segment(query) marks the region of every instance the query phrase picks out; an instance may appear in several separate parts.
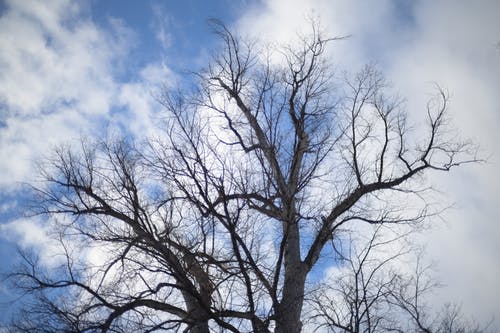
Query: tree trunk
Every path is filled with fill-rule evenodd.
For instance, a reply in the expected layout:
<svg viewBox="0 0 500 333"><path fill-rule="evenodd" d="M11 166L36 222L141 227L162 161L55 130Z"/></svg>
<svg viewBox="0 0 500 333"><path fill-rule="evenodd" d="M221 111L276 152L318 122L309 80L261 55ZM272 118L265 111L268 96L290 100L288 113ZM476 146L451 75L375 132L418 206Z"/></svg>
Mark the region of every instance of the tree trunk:
<svg viewBox="0 0 500 333"><path fill-rule="evenodd" d="M275 332L280 333L296 333L301 332L302 325L301 320L301 312L304 299L304 295L306 272L301 261L300 253L299 224L295 222L287 226L287 238L284 257L285 261L285 272L282 299L277 312L276 328Z"/></svg>
<svg viewBox="0 0 500 333"><path fill-rule="evenodd" d="M203 322L195 324L189 331L191 333L208 333L210 332L209 329L208 321L203 321Z"/></svg>
<svg viewBox="0 0 500 333"><path fill-rule="evenodd" d="M301 317L302 307L304 299L305 279L305 274L299 273L289 279L285 284L283 292L283 299L279 306L276 328L275 333L296 333L301 332L302 326Z"/></svg>
<svg viewBox="0 0 500 333"><path fill-rule="evenodd" d="M196 298L184 291L184 297L186 304L187 310L189 314L189 321L193 323L188 332L193 333L209 333L209 329L208 320L206 313L203 309L199 304Z"/></svg>

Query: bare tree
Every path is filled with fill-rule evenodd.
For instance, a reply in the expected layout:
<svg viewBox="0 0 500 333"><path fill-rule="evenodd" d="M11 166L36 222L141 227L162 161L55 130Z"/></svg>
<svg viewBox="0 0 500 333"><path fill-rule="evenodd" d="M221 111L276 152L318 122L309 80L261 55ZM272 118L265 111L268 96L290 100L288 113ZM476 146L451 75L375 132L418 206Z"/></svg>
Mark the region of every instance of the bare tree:
<svg viewBox="0 0 500 333"><path fill-rule="evenodd" d="M390 302L389 298L392 294L393 289L400 284L400 276L397 270L396 263L413 251L404 239L408 234L399 235L387 230L383 231L384 225L378 224L367 239L361 240L346 239L348 248L337 250L340 261L334 274L318 286L309 295L311 326L317 329L326 328L325 331L358 333L363 332L368 333L385 332L393 330L397 327L397 312ZM393 249L388 252L387 248ZM371 233L368 229L367 234Z"/></svg>
<svg viewBox="0 0 500 333"><path fill-rule="evenodd" d="M38 211L58 220L57 234L61 242L63 264L55 272L44 269L32 258L26 256L26 268L12 275L18 286L37 295L43 307L36 303L30 320L16 326L20 331L41 332L50 321L51 332L145 332L175 330L194 332L224 331L241 332L301 332L306 287L311 272L343 227L360 223L381 224L409 224L421 221L433 212L421 198L425 183L422 176L429 171L447 171L458 165L476 160L472 146L449 135L447 120L448 97L441 88L425 109L427 119L419 138L409 130L403 101L388 94L383 77L373 67L367 67L353 77L339 78L328 61L327 47L337 39L324 38L315 25L311 34L288 46L266 47L240 38L216 21L214 28L221 41L221 51L206 68L196 74L197 88L193 91L165 91L159 99L164 107L163 135L143 144L135 144L125 140L83 142L80 147L62 147L44 168L44 185L36 187ZM97 262L87 256L89 246L104 253ZM355 281L363 288L371 287L370 280ZM403 205L401 195L411 204Z"/></svg>
<svg viewBox="0 0 500 333"><path fill-rule="evenodd" d="M420 256L418 256L413 274L406 275L398 274L397 283L393 285L388 295L387 301L390 307L394 306L396 311L401 312L400 317L409 319L400 322L407 322L406 326L399 323L398 328L392 331L400 332L445 333L480 333L493 332L491 327L491 322L482 324L466 319L458 305L450 303L445 304L440 312L433 314L432 309L425 301L425 295L434 291L439 284L432 278L431 269L431 265L422 265ZM436 306L434 306L434 312L436 312Z"/></svg>
<svg viewBox="0 0 500 333"><path fill-rule="evenodd" d="M367 230L367 239L347 240L348 248L337 252L341 261L334 271L320 285L315 285L307 297L309 320L307 324L313 330L323 332L354 333L398 332L433 333L488 333L492 323L481 324L466 320L458 305L446 303L440 312L438 304L429 307L427 296L441 286L433 277L431 265L423 265L423 249L415 248L408 243L408 237L412 236L413 232L401 234L392 229L386 229L384 225L376 225L372 231ZM410 268L406 263L410 260L414 262L415 270L403 271L401 267ZM389 246L393 251L386 251Z"/></svg>

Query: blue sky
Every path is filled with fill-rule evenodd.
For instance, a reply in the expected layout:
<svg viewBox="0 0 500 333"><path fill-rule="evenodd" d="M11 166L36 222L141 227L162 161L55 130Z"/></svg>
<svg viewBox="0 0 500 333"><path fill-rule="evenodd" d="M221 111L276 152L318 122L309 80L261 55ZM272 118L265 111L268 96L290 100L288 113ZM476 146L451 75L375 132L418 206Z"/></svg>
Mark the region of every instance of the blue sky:
<svg viewBox="0 0 500 333"><path fill-rule="evenodd" d="M488 164L464 168L454 173L453 177L430 179L456 207L444 215L445 223L440 222L420 236L420 241L428 246L430 257L438 263L438 274L447 285L437 297L462 303L464 311L486 319L494 315L500 320L500 279L500 225L498 221L500 202L498 191L500 187L500 102L498 96L500 85L500 23L498 19L500 3L494 0L467 1L463 0L368 1L328 0L295 1L279 0L156 1L108 0L75 1L63 0L37 1L33 0L6 0L0 4L0 270L8 269L15 260L15 247L33 247L50 258L50 247L41 218L23 217L25 200L19 184L36 180L35 162L55 145L82 137L122 131L140 138L154 133L159 107L152 96L162 84L172 84L184 77L186 71L202 67L216 45L207 23L209 17L219 18L243 34L271 41L287 41L307 25L306 15L318 16L329 34L352 36L335 48L333 61L340 67L355 70L366 63L377 63L400 94L405 97L412 116L417 120L435 81L451 92L453 121L463 134L479 142L485 155L490 156ZM0 313L12 296L0 282Z"/></svg>

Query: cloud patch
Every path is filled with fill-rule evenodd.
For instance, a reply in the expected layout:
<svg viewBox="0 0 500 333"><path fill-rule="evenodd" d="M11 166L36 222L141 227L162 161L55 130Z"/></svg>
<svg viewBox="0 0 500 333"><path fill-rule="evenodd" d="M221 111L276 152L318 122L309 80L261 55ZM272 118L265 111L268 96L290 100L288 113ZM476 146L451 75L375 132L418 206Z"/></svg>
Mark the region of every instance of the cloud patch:
<svg viewBox="0 0 500 333"><path fill-rule="evenodd" d="M107 118L115 102L119 87L119 83L116 78L116 70L134 44L134 34L118 19L109 19L109 29L101 28L94 23L75 2L63 0L43 1L7 1L5 10L0 18L0 99L0 145L2 149L0 156L0 185L6 189L15 187L16 182L27 180L33 174L32 162L53 145L90 133L102 130L103 119Z"/></svg>
<svg viewBox="0 0 500 333"><path fill-rule="evenodd" d="M341 67L354 72L366 63L377 63L393 84L394 89L407 99L411 119L419 120L425 116L425 104L434 92L433 88L435 81L449 91L451 99L450 108L453 125L460 129L462 137L471 138L481 145L484 158L489 156L487 164L466 166L453 172L447 178L440 174L429 179L436 187L444 191L447 201L456 203L456 207L443 216L448 223L444 225L437 222L436 227L424 234L419 241L429 245L428 257L440 267L438 277L447 285L436 298L436 304L451 301L461 304L464 312L486 322L496 313L496 326L500 327L500 302L493 291L500 289L499 275L498 240L500 228L497 222L500 204L499 188L500 150L500 103L498 97L500 82L499 14L500 2L493 0L482 0L474 2L464 0L414 1L411 5L391 0L356 2L344 0L328 1L319 0L301 1L267 0L254 5L240 19L237 24L242 33L271 40L286 41L295 36L298 30L307 32L308 23L304 18L309 15L318 16L328 36L351 35L350 39L333 45L333 61Z"/></svg>

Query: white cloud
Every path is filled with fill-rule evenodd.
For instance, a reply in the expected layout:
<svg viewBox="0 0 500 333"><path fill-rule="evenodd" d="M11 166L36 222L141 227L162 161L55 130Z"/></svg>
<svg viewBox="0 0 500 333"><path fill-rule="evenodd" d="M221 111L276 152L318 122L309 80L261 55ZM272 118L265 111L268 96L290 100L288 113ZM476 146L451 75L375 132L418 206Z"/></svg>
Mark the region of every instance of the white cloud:
<svg viewBox="0 0 500 333"><path fill-rule="evenodd" d="M2 72L1 83L2 99L8 106L12 114L30 116L56 112L60 105L70 104L91 114L99 114L107 111L109 97L106 92L112 83L111 73L108 67L112 57L113 45L111 40L104 38L99 30L88 21L75 18L71 25L67 23L75 9L70 4L52 3L42 4L36 1L31 4L24 2L11 3L0 22L1 28L0 48L7 51L2 57Z"/></svg>
<svg viewBox="0 0 500 333"><path fill-rule="evenodd" d="M37 254L42 264L48 267L53 267L61 262L63 257L59 256L61 253L61 248L59 243L49 236L48 224L38 219L22 219L14 220L6 224L0 224L0 230L3 238L7 240L14 241L20 245L24 249L31 249Z"/></svg>
<svg viewBox="0 0 500 333"><path fill-rule="evenodd" d="M0 59L0 97L5 111L1 118L5 126L0 130L0 143L2 147L0 184L7 187L12 186L14 181L23 181L32 171L32 159L51 145L78 135L86 131L92 117L105 114L109 109L113 91L113 81L109 63L112 59L112 49L98 29L87 20L77 18L78 8L70 2L62 1L43 2L35 1L14 1L7 4L7 8L0 20L0 49L5 50Z"/></svg>
<svg viewBox="0 0 500 333"><path fill-rule="evenodd" d="M464 312L473 314L482 320L489 320L493 314L500 315L500 303L492 291L500 289L500 282L497 278L500 272L498 237L500 230L497 220L500 197L498 193L500 182L498 175L500 159L500 150L497 144L500 140L500 103L497 96L500 85L500 51L494 47L499 37L500 24L495 13L500 12L500 3L493 1L480 1L472 3L465 1L421 1L415 8L415 23L412 42L403 45L392 54L386 55L391 59L390 76L399 85L404 95L429 91L429 81L436 81L451 92L451 119L463 136L472 138L480 144L484 155L492 155L488 164L461 168L447 177L435 176L433 180L439 188L443 188L451 200L457 203L457 208L444 215L449 225L436 228L426 239L430 252L439 263L440 277L448 287L443 290L442 298L461 302ZM410 96L409 107L415 107L423 105L422 96Z"/></svg>
<svg viewBox="0 0 500 333"><path fill-rule="evenodd" d="M498 238L500 234L500 227L496 221L498 217L500 178L498 174L500 163L500 101L497 96L500 85L500 49L496 46L500 38L499 1L485 0L473 2L462 0L416 1L409 4L390 0L357 2L343 0L331 1L314 0L302 1L269 0L253 6L237 23L242 32L272 40L286 41L294 36L298 30L307 31L308 24L304 17L309 14L318 15L329 36L352 35L348 40L336 44L333 48L333 61L350 70L356 70L364 63L375 62L383 69L396 90L408 99L408 107L413 118L418 119L424 114L426 102L433 90L432 82L436 82L451 92L451 120L464 136L479 142L485 155L492 155L488 164L464 167L445 177L441 174L429 178L438 188L444 190L446 200L456 203L456 208L445 215L448 225L441 224L424 235L422 241L429 245L429 257L436 261L440 270L439 276L447 285L439 295L439 301L453 300L463 304L463 310L482 320L490 319L495 313L500 327L500 302L494 291L500 290L500 266Z"/></svg>
<svg viewBox="0 0 500 333"><path fill-rule="evenodd" d="M154 89L173 75L165 65L147 64L140 72L136 81L123 82L118 79L138 36L119 19L109 17L105 27L100 26L91 20L83 5L69 0L53 0L47 1L27 0L23 1L7 1L5 9L0 17L0 185L3 191L15 191L19 182L30 182L37 179L36 162L44 156L49 155L54 145L73 142L83 136L105 136L118 127L120 133L131 133L142 139L155 128L153 112L158 106L152 95ZM49 238L50 222L35 218L31 219L16 219L0 225L3 240L17 243L24 248L32 248L38 252L44 265L55 265L58 259L53 255L61 248ZM0 206L1 212L6 212L10 207L8 201Z"/></svg>
<svg viewBox="0 0 500 333"><path fill-rule="evenodd" d="M88 134L105 136L105 126L112 126L119 122L126 128L141 122L141 132L147 132L150 124L145 121L148 117L147 110L152 104L151 94L145 92L151 80L151 68L146 66L149 78L136 83L122 83L116 78L135 42L136 36L123 22L115 18L109 18L106 30L94 23L78 3L66 0L39 1L28 0L24 1L8 1L0 21L0 103L2 113L0 117L0 186L11 190L18 182L31 180L33 176L33 162L54 145ZM131 124L126 113L131 113L138 121ZM121 107L118 112L115 107Z"/></svg>
<svg viewBox="0 0 500 333"><path fill-rule="evenodd" d="M170 17L164 8L160 4L156 3L152 5L153 15L154 13L154 19L152 23L152 27L156 32L155 36L164 50L169 48L172 42L172 38L171 34L167 31L167 27L169 23Z"/></svg>
<svg viewBox="0 0 500 333"><path fill-rule="evenodd" d="M17 207L18 204L16 200L12 200L14 201L11 201L0 204L0 214L8 212L12 210Z"/></svg>
<svg viewBox="0 0 500 333"><path fill-rule="evenodd" d="M126 108L130 112L115 115L115 121L125 124L136 139L140 140L145 138L149 135L153 135L159 130L158 123L159 119L158 112L161 108L161 106L157 99L162 88L169 85L175 75L167 66L161 63L150 63L140 71L138 80L122 84L119 88L117 95L117 105Z"/></svg>

